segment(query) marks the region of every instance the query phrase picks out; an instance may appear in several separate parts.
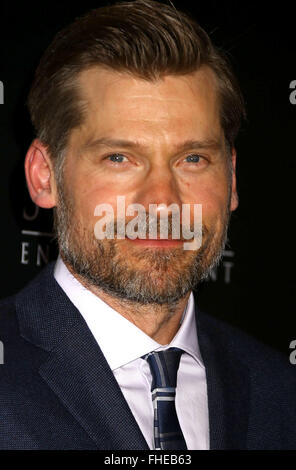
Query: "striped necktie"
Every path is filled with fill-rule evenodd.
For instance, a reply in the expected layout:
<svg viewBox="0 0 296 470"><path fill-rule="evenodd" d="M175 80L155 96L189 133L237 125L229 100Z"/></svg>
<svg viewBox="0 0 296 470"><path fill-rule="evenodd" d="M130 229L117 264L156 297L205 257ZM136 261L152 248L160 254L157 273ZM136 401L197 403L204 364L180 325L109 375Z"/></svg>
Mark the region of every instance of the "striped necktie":
<svg viewBox="0 0 296 470"><path fill-rule="evenodd" d="M152 384L151 388L154 413L154 437L155 449L160 450L164 449L179 450L187 449L186 443L179 424L175 406L175 401L177 378L177 373L181 357L183 350L176 348L170 348L166 350L157 352L152 352L143 357L149 364L152 376Z"/></svg>

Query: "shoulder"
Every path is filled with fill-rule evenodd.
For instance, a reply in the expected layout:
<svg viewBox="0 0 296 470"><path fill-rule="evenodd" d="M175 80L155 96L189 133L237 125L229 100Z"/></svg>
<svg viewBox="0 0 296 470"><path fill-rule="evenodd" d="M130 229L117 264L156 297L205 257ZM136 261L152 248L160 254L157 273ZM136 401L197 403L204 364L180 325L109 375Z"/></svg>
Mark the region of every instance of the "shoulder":
<svg viewBox="0 0 296 470"><path fill-rule="evenodd" d="M36 324L42 315L42 311L50 302L48 291L51 290L50 285L54 282L53 273L54 263L49 263L46 267L42 269L38 275L27 283L19 292L9 297L0 300L0 339L3 343L6 355L10 351L25 347L24 337L23 333L27 322L33 324L34 320Z"/></svg>
<svg viewBox="0 0 296 470"><path fill-rule="evenodd" d="M296 392L296 367L290 363L289 356L290 350L285 354L258 340L240 329L226 322L216 318L204 312L199 311L197 321L201 331L201 341L205 348L209 343L214 344L214 348L217 355L224 357L226 361L235 361L248 368L251 376L255 381L260 382L272 383L276 382L280 387L284 387L283 381L291 387L292 384Z"/></svg>

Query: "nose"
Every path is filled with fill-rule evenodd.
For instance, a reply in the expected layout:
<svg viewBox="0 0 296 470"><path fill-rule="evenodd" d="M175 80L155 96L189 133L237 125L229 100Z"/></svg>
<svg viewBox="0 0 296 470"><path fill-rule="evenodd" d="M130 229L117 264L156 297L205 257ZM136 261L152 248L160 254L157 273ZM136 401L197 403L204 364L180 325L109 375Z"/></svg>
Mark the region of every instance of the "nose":
<svg viewBox="0 0 296 470"><path fill-rule="evenodd" d="M160 216L164 209L174 203L181 207L182 204L179 185L173 172L167 164L162 166L158 166L150 169L149 173L145 175L145 178L142 182L141 186L135 195L135 202L143 205L148 212L150 203L151 204L157 205L157 212Z"/></svg>

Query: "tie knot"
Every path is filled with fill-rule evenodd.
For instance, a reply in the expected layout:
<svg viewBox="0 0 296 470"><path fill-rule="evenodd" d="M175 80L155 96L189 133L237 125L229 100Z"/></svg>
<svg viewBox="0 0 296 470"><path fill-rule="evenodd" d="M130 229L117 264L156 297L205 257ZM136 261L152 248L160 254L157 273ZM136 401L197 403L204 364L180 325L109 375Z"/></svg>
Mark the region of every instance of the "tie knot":
<svg viewBox="0 0 296 470"><path fill-rule="evenodd" d="M183 351L178 348L170 348L163 351L155 351L148 354L142 357L149 363L152 376L152 383L151 390L154 390L156 388L176 388L177 376L180 360Z"/></svg>

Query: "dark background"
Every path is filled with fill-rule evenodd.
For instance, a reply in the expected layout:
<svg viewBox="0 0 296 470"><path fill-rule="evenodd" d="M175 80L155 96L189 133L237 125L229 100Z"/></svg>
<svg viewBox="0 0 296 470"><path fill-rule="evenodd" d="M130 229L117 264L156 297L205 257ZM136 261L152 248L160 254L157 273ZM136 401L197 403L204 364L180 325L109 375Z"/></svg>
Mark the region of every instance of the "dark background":
<svg viewBox="0 0 296 470"><path fill-rule="evenodd" d="M210 35L216 45L227 51L240 82L246 102L248 117L237 140L238 164L237 174L240 202L238 210L233 214L229 234L229 244L222 263L215 276L199 288L200 308L237 326L288 355L290 341L296 338L295 299L295 197L296 173L295 168L296 106L290 103L290 83L296 79L295 35L296 9L292 2L266 3L243 1L197 1L193 3L175 0L174 5L190 13ZM0 57L0 79L4 85L4 104L0 104L1 212L1 282L0 297L5 297L16 292L41 270L45 262L57 256L56 242L50 238L52 218L51 211L37 210L30 201L24 180L23 163L27 148L34 136L25 103L34 70L42 53L58 30L78 16L107 2L97 1L75 4L63 1L55 4L51 1L19 4L2 0L0 7L1 28ZM24 231L34 232L28 235ZM35 232L42 232L38 237Z"/></svg>

